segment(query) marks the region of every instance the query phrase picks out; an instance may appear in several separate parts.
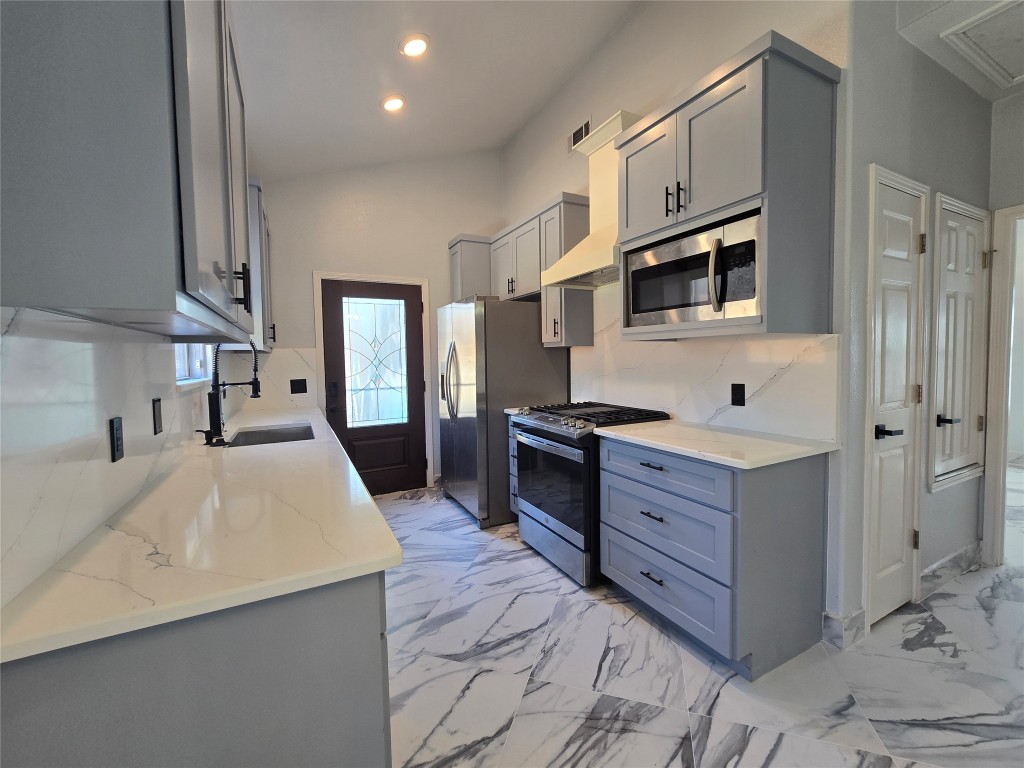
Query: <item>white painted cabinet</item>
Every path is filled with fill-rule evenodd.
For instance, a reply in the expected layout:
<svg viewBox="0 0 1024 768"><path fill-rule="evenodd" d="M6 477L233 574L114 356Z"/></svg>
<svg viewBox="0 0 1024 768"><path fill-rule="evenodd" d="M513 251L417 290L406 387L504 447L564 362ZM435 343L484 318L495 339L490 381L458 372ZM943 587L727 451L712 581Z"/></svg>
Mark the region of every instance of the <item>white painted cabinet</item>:
<svg viewBox="0 0 1024 768"><path fill-rule="evenodd" d="M186 3L30 3L5 6L2 47L2 196L3 304L54 310L185 340L244 340L251 325L244 311L239 321L240 280L235 279L246 252L234 242L245 231L244 123L240 85L226 57L228 35L223 2ZM234 205L240 229L233 222L232 180L242 201Z"/></svg>
<svg viewBox="0 0 1024 768"><path fill-rule="evenodd" d="M454 301L476 295L488 295L492 293L490 254L490 238L477 235L459 234L449 242L450 275L450 299Z"/></svg>

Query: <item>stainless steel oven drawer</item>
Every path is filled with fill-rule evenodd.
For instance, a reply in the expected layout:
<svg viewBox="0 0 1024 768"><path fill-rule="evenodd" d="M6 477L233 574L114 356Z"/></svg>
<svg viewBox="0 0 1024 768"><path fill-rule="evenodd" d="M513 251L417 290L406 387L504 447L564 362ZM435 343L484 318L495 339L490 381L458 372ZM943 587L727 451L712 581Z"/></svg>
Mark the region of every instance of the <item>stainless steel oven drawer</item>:
<svg viewBox="0 0 1024 768"><path fill-rule="evenodd" d="M714 650L728 657L732 657L732 591L725 587L618 531L604 523L600 525L601 550L601 571L618 585L650 605L655 610Z"/></svg>
<svg viewBox="0 0 1024 768"><path fill-rule="evenodd" d="M601 468L657 487L700 503L728 511L733 510L733 473L729 469L713 466L672 454L633 445L602 437L600 441Z"/></svg>
<svg viewBox="0 0 1024 768"><path fill-rule="evenodd" d="M733 583L733 517L729 514L607 472L600 475L601 521L727 586Z"/></svg>

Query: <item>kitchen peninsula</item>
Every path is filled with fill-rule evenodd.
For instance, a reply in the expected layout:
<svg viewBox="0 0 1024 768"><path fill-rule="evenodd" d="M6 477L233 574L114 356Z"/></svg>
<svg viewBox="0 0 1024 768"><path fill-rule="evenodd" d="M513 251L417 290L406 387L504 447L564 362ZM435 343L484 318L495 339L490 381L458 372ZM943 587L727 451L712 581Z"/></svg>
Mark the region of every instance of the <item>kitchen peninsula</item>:
<svg viewBox="0 0 1024 768"><path fill-rule="evenodd" d="M402 562L402 550L319 411L292 410L239 414L232 427L309 423L316 437L309 441L217 448L188 443L179 462L2 609L3 761L19 765L204 765L229 763L250 765L390 764L383 571Z"/></svg>

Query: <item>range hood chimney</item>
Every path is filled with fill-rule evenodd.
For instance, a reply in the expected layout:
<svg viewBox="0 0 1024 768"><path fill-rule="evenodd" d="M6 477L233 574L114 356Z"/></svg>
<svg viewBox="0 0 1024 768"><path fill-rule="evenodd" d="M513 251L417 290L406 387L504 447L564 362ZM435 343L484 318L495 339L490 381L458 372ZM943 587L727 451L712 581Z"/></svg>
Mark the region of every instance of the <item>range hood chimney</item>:
<svg viewBox="0 0 1024 768"><path fill-rule="evenodd" d="M541 274L542 286L571 286L591 288L619 280L618 213L618 157L612 141L617 135L640 119L638 115L620 111L596 129L576 146L576 150L588 154L589 160L590 234Z"/></svg>

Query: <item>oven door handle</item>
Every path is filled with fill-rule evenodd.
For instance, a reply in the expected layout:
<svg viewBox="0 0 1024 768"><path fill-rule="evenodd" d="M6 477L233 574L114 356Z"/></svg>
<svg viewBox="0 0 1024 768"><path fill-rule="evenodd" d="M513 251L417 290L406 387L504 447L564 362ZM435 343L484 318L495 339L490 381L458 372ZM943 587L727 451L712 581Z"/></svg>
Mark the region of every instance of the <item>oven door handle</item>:
<svg viewBox="0 0 1024 768"><path fill-rule="evenodd" d="M518 431L516 431L515 436L516 441L544 452L551 453L570 460L580 464L584 463L584 458L583 451L572 447L564 445Z"/></svg>
<svg viewBox="0 0 1024 768"><path fill-rule="evenodd" d="M721 311L722 305L715 282L715 275L718 251L722 243L721 238L715 238L712 244L708 264L708 281L709 295L713 311L717 313Z"/></svg>

